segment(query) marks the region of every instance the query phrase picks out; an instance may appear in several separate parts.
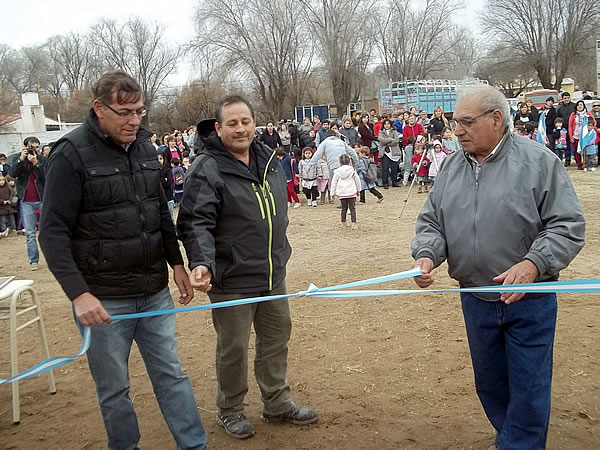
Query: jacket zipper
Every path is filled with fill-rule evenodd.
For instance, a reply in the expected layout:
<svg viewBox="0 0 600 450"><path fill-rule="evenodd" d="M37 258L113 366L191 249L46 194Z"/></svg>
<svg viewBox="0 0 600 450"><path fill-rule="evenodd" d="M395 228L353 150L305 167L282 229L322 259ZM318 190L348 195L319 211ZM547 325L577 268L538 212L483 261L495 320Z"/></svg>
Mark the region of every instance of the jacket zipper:
<svg viewBox="0 0 600 450"><path fill-rule="evenodd" d="M130 146L126 153L127 154L130 172L130 178L137 203L140 218L142 226L142 237L144 256L144 269L147 273L149 269L148 261L149 249L148 236L146 230L146 225L143 210L143 202L139 195L135 182L135 177L134 166L131 161L133 146ZM148 284L147 277L144 277L144 293L148 292ZM142 179L145 177L142 169L140 175Z"/></svg>
<svg viewBox="0 0 600 450"><path fill-rule="evenodd" d="M263 182L261 188L263 191L263 195L265 198L269 231L268 246L269 279L269 291L273 289L273 263L272 256L273 234L273 227L271 215L271 209L264 190L264 186L268 186L267 179L266 180L269 167L276 153L272 152L271 156L266 164L263 176ZM273 200L273 215L275 215L275 203ZM273 199L272 194L270 199L274 200Z"/></svg>
<svg viewBox="0 0 600 450"><path fill-rule="evenodd" d="M477 230L475 226L478 208L478 194L479 180L480 174L482 167L478 162L475 162L476 166L473 168L473 172L475 180L475 199L474 203L473 224L473 259L477 267L478 262L477 253Z"/></svg>
<svg viewBox="0 0 600 450"><path fill-rule="evenodd" d="M259 194L256 186L255 183L252 183L252 186L259 205L260 207L261 214L263 221L265 218L265 212L261 198Z"/></svg>

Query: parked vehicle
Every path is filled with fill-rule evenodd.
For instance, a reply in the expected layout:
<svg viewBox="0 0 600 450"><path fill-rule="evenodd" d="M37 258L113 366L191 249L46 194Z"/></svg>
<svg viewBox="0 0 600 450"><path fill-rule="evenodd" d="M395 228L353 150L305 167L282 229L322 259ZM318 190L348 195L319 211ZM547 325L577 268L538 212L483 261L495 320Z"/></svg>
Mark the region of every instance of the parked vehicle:
<svg viewBox="0 0 600 450"><path fill-rule="evenodd" d="M428 114L432 114L435 106L441 106L445 113L453 112L455 107L457 96L462 89L479 85L486 85L489 83L485 80L474 79L466 80L406 80L399 82L391 82L388 87L380 88L380 109L382 114L389 114L403 110L408 110L413 106L419 110L425 110Z"/></svg>
<svg viewBox="0 0 600 450"><path fill-rule="evenodd" d="M525 102L530 99L532 100L532 104L537 108L542 107L545 103L547 98L552 96L556 104L558 101L558 91L553 89L540 89L532 91L526 92L522 95Z"/></svg>

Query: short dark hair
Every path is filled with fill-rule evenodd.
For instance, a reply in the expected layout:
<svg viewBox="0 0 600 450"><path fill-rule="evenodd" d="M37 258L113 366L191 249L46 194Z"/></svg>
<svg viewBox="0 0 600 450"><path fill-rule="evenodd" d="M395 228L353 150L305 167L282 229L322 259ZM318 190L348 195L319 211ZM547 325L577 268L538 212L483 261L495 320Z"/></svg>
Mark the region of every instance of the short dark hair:
<svg viewBox="0 0 600 450"><path fill-rule="evenodd" d="M408 140L408 144L414 144L416 140L414 136L409 136L407 142Z"/></svg>
<svg viewBox="0 0 600 450"><path fill-rule="evenodd" d="M559 117L558 117L554 120L554 124L557 125L559 123L564 123L564 122L563 118Z"/></svg>
<svg viewBox="0 0 600 450"><path fill-rule="evenodd" d="M137 81L130 75L123 71L118 70L104 73L98 80L92 89L94 97L104 103L109 104L115 101L119 104L126 103L133 103L143 98L143 90Z"/></svg>
<svg viewBox="0 0 600 450"><path fill-rule="evenodd" d="M40 142L38 138L34 136L28 136L30 137L26 137L23 142L24 146L26 147L31 143L35 143L40 144Z"/></svg>
<svg viewBox="0 0 600 450"><path fill-rule="evenodd" d="M326 137L337 136L337 132L335 130L331 129L328 129L326 133Z"/></svg>
<svg viewBox="0 0 600 450"><path fill-rule="evenodd" d="M287 154L285 150L281 147L278 147L276 150L277 157L278 156L285 156Z"/></svg>
<svg viewBox="0 0 600 450"><path fill-rule="evenodd" d="M0 153L0 158L6 158L6 154L2 153Z"/></svg>
<svg viewBox="0 0 600 450"><path fill-rule="evenodd" d="M550 101L554 102L554 98L552 96L548 97L545 101L547 102Z"/></svg>
<svg viewBox="0 0 600 450"><path fill-rule="evenodd" d="M386 123L389 123L391 128L392 127L394 126L391 120L387 118L383 120L383 125L384 127Z"/></svg>
<svg viewBox="0 0 600 450"><path fill-rule="evenodd" d="M562 98L566 97L570 97L572 95L567 91L565 91L561 93L560 96Z"/></svg>
<svg viewBox="0 0 600 450"><path fill-rule="evenodd" d="M245 104L248 108L250 112L253 119L254 119L255 115L253 107L247 99L239 95L229 95L220 100L217 106L215 114L216 122L221 125L222 119L222 111L224 107L234 104L241 103Z"/></svg>
<svg viewBox="0 0 600 450"><path fill-rule="evenodd" d="M180 165L180 161L179 158L175 157L171 159L171 163L176 166L179 166Z"/></svg>

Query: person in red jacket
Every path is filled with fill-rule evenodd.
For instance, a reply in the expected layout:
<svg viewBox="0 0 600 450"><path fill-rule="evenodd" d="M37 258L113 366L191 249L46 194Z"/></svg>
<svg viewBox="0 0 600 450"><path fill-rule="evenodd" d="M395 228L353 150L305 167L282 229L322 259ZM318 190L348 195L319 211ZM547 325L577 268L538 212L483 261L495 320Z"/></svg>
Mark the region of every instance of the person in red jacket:
<svg viewBox="0 0 600 450"><path fill-rule="evenodd" d="M373 134L378 137L381 130L383 126L383 119L376 116L374 116L373 119Z"/></svg>
<svg viewBox="0 0 600 450"><path fill-rule="evenodd" d="M582 158L580 153L577 152L579 139L581 135L582 122L585 115L588 115L588 120L595 121L593 114L588 111L583 100L579 100L576 104L576 111L572 113L569 119L568 129L572 150L575 155L578 170L583 170Z"/></svg>
<svg viewBox="0 0 600 450"><path fill-rule="evenodd" d="M408 138L412 136L416 139L417 136L426 134L424 128L420 123L416 123L416 117L414 114L410 114L408 119L408 123L403 128L403 136L404 146L408 145Z"/></svg>
<svg viewBox="0 0 600 450"><path fill-rule="evenodd" d="M428 188L427 186L428 180L429 164L430 162L426 155L424 156L422 155L423 151L423 146L415 146L415 153L411 160L411 163L415 172L416 172L417 182L419 185L418 189L418 193L422 193L424 187L424 192L428 192Z"/></svg>

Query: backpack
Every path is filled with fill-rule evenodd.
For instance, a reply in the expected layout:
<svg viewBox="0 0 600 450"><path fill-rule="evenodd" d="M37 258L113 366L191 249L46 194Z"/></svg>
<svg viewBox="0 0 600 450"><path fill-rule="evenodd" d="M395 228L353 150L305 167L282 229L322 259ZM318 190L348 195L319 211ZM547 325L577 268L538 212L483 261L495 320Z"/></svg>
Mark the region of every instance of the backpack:
<svg viewBox="0 0 600 450"><path fill-rule="evenodd" d="M365 182L370 183L376 183L377 179L377 166L373 163L367 158L362 158L365 163L367 167L367 169L363 176Z"/></svg>
<svg viewBox="0 0 600 450"><path fill-rule="evenodd" d="M174 182L175 186L183 186L184 182L184 175L185 173L182 167L178 166L177 166L173 168L173 174Z"/></svg>

